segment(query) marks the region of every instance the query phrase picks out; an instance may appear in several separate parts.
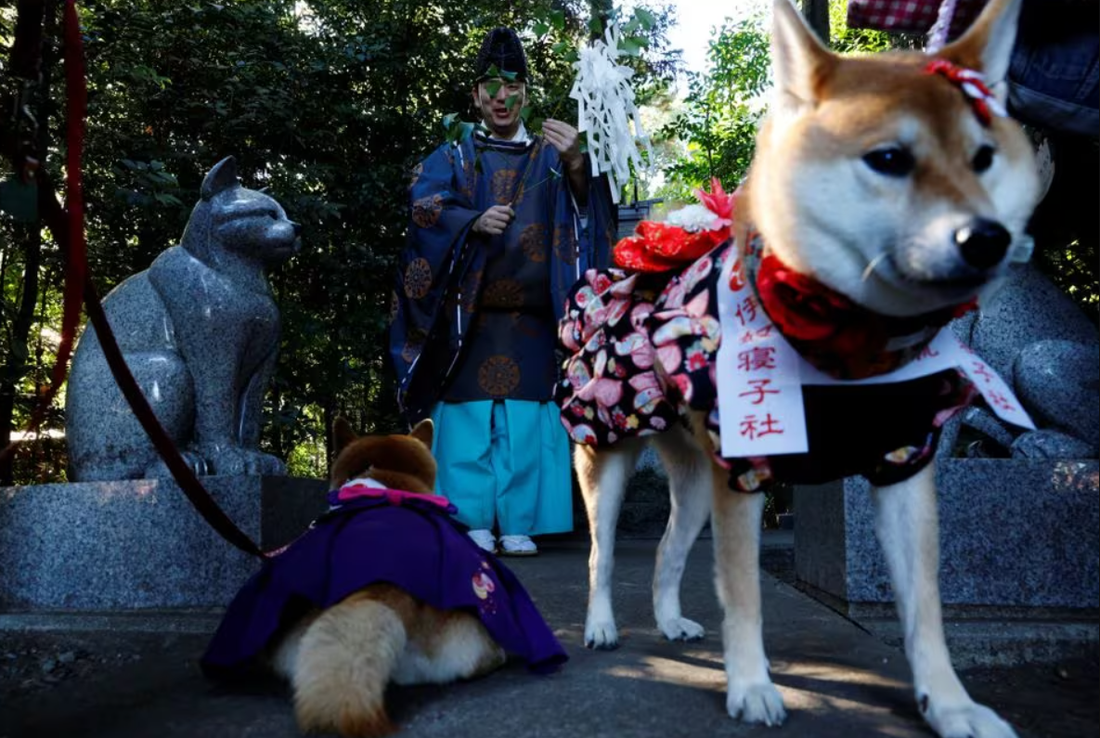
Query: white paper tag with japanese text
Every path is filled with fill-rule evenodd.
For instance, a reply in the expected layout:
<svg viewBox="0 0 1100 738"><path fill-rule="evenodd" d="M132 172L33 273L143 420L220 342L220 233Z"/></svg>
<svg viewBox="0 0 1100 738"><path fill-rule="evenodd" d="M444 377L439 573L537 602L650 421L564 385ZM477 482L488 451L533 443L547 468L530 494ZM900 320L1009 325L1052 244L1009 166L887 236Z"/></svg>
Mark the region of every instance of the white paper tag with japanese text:
<svg viewBox="0 0 1100 738"><path fill-rule="evenodd" d="M968 347L951 334L950 338L955 341L954 353L960 358L958 367L968 378L983 397L995 414L1003 420L1031 430L1036 430L1036 426L1006 383L994 370Z"/></svg>
<svg viewBox="0 0 1100 738"><path fill-rule="evenodd" d="M718 287L719 316L722 336L716 361L716 370L722 457L730 458L807 452L808 448L805 418L798 364L802 360L758 306L755 295L739 278L737 291L730 288L730 277L735 267L740 269L740 261L731 256L723 268Z"/></svg>

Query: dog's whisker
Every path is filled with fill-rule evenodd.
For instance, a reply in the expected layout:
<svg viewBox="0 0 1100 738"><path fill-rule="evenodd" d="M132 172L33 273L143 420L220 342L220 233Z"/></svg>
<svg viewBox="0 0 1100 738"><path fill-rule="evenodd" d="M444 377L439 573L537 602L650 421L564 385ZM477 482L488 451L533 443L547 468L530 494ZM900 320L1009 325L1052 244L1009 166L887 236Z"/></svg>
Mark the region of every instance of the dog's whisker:
<svg viewBox="0 0 1100 738"><path fill-rule="evenodd" d="M880 262L887 257L887 252L881 252L870 261L862 274L861 281L867 281L870 277Z"/></svg>

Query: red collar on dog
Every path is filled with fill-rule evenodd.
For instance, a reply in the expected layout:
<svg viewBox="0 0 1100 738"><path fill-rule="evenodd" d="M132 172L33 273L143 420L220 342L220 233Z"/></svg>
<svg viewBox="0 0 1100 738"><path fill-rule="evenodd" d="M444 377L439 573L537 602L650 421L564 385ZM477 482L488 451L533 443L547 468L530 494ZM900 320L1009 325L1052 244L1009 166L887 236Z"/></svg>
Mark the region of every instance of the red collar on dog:
<svg viewBox="0 0 1100 738"><path fill-rule="evenodd" d="M883 315L867 309L810 277L797 273L773 255L764 253L759 234L753 234L745 251L746 276L753 287L761 306L781 333L805 359L819 370L839 379L862 379L895 370L919 355L944 325L976 307L974 301L920 315L902 318Z"/></svg>

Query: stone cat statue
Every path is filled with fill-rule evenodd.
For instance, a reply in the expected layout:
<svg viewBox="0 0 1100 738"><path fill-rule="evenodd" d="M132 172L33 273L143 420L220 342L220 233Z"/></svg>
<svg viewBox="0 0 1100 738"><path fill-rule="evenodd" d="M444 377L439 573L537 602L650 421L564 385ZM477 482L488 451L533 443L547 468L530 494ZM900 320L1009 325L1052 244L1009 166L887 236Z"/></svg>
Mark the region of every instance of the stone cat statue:
<svg viewBox="0 0 1100 738"><path fill-rule="evenodd" d="M234 158L228 157L215 165L203 180L200 200L195 206L180 243L163 251L146 270L127 278L104 298L103 307L130 370L171 438L199 475L285 474L284 462L259 450L263 396L274 369L280 337L280 316L266 276L267 269L287 260L300 249L299 225L289 220L281 205L267 194L240 186ZM69 481L91 481L168 477L168 471L118 388L107 365L95 330L89 324L75 351L66 399L66 431L70 462Z"/></svg>

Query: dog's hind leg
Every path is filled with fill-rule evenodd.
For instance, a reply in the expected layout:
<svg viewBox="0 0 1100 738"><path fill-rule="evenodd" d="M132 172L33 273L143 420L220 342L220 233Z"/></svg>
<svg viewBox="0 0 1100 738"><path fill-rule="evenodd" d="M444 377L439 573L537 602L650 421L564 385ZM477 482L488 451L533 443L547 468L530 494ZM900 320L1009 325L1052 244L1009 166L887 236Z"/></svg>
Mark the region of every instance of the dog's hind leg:
<svg viewBox="0 0 1100 738"><path fill-rule="evenodd" d="M466 612L441 610L422 604L417 622L410 633L407 648L393 676L394 683L403 685L428 683L441 684L487 674L506 663L506 652L493 639L477 617Z"/></svg>
<svg viewBox="0 0 1100 738"><path fill-rule="evenodd" d="M751 723L762 723L772 726L781 724L786 718L782 697L771 681L763 643L759 557L760 532L764 502L764 494L745 494L732 491L728 486L729 472L712 462L713 496L713 527L716 564L716 587L724 612L722 631L727 682L727 711L733 717Z"/></svg>
<svg viewBox="0 0 1100 738"><path fill-rule="evenodd" d="M680 586L688 554L709 516L711 508L711 489L710 460L707 453L686 430L675 427L653 439L669 477L671 504L670 518L658 549L653 585L653 605L657 626L669 640L697 640L704 636L704 628L699 624L681 616Z"/></svg>
<svg viewBox="0 0 1100 738"><path fill-rule="evenodd" d="M1016 735L1012 728L991 710L974 702L964 688L951 665L943 628L938 576L939 564L939 542L934 465L930 465L907 481L874 489L876 534L885 554L893 584L899 616L904 630L906 654L912 670L918 707L929 725L943 738L1011 738Z"/></svg>
<svg viewBox="0 0 1100 738"><path fill-rule="evenodd" d="M611 582L614 563L614 546L617 523L628 479L633 472L642 443L625 439L612 448L598 450L584 445L576 445L574 463L586 507L590 531L589 584L590 588L585 630L585 646L596 649L614 649L619 645L611 598Z"/></svg>

